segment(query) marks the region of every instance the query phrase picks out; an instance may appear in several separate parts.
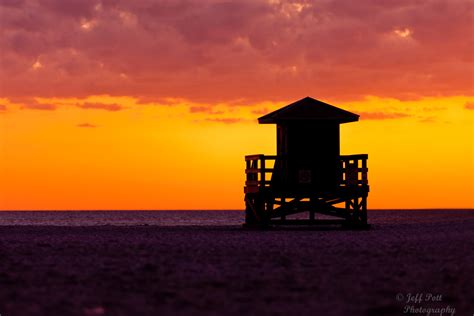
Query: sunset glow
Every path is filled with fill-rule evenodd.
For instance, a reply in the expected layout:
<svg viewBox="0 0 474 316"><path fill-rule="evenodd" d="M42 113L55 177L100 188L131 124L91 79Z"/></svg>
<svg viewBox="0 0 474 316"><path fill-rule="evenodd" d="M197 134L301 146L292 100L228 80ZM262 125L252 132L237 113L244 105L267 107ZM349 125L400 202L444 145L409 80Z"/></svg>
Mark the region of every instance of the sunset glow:
<svg viewBox="0 0 474 316"><path fill-rule="evenodd" d="M383 5L373 1L278 1L254 1L222 2L218 1L160 2L144 0L134 1L34 1L3 1L0 8L0 210L140 209L243 209L244 154L275 154L275 125L257 125L256 118L308 95L361 115L360 122L341 126L341 154L369 153L370 208L474 208L474 110L472 1L391 1Z"/></svg>

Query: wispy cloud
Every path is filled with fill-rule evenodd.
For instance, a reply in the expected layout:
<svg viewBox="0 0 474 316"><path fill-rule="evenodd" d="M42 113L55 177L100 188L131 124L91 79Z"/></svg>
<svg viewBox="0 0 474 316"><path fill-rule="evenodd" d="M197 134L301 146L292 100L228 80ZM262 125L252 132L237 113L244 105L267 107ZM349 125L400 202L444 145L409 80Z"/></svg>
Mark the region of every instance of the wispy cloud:
<svg viewBox="0 0 474 316"><path fill-rule="evenodd" d="M430 106L428 107L423 107L422 111L423 110L425 112L433 112L446 110L446 107L436 106Z"/></svg>
<svg viewBox="0 0 474 316"><path fill-rule="evenodd" d="M189 112L192 113L203 113L210 114L214 115L226 113L224 111L215 109L211 106L192 106L189 108Z"/></svg>
<svg viewBox="0 0 474 316"><path fill-rule="evenodd" d="M409 117L410 115L405 113L401 113L393 112L395 113L375 112L359 112L358 114L360 115L361 119L366 120L379 120L396 119Z"/></svg>
<svg viewBox="0 0 474 316"><path fill-rule="evenodd" d="M423 117L418 120L419 122L424 123L433 123L437 122L436 117L432 116L428 116L430 117Z"/></svg>
<svg viewBox="0 0 474 316"><path fill-rule="evenodd" d="M184 101L182 100L164 97L156 96L140 96L136 101L137 104L144 104L148 105L153 104L157 104L167 106L173 106L180 103L179 101Z"/></svg>
<svg viewBox="0 0 474 316"><path fill-rule="evenodd" d="M7 106L2 104L0 104L0 112L3 111L7 111Z"/></svg>
<svg viewBox="0 0 474 316"><path fill-rule="evenodd" d="M474 102L466 102L464 106L465 109L470 110L474 110Z"/></svg>
<svg viewBox="0 0 474 316"><path fill-rule="evenodd" d="M192 106L189 108L189 112L192 113L207 113L211 111L213 109L207 106Z"/></svg>
<svg viewBox="0 0 474 316"><path fill-rule="evenodd" d="M90 123L79 123L81 124L77 124L76 126L82 128L95 128L98 126Z"/></svg>
<svg viewBox="0 0 474 316"><path fill-rule="evenodd" d="M227 124L233 124L245 121L244 119L238 118L208 118L204 121L211 122Z"/></svg>
<svg viewBox="0 0 474 316"><path fill-rule="evenodd" d="M9 100L9 101L17 106L19 106L20 109L25 110L29 109L33 110L37 110L52 111L57 109L57 105L50 102L44 103L38 102L37 98L25 97L12 97L7 99Z"/></svg>
<svg viewBox="0 0 474 316"><path fill-rule="evenodd" d="M95 103L84 103L82 104L78 104L77 106L83 109L97 109L109 111L119 111L125 109L125 107L119 104L113 104Z"/></svg>
<svg viewBox="0 0 474 316"><path fill-rule="evenodd" d="M262 115L270 112L269 111L267 108L264 108L260 109L252 110L251 113L259 115Z"/></svg>
<svg viewBox="0 0 474 316"><path fill-rule="evenodd" d="M31 102L31 103L22 104L21 109L40 110L49 111L53 111L57 109L57 106L53 104L47 104L35 102Z"/></svg>

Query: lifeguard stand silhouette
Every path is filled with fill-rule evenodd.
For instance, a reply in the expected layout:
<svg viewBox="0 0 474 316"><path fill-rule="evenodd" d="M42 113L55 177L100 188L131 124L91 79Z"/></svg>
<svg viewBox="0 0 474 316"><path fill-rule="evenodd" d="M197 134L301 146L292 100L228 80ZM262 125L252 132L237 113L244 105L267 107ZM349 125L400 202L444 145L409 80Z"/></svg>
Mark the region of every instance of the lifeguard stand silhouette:
<svg viewBox="0 0 474 316"><path fill-rule="evenodd" d="M262 226L282 224L286 225L297 224L347 224L357 227L367 227L367 198L369 190L367 175L367 154L349 155L340 156L339 124L358 121L359 116L312 98L307 97L259 118L259 124L277 124L277 155L270 156L261 154L245 156L246 166L245 199L246 209L245 226ZM310 213L308 219L290 219L286 216L304 212ZM324 215L316 218L315 213Z"/></svg>

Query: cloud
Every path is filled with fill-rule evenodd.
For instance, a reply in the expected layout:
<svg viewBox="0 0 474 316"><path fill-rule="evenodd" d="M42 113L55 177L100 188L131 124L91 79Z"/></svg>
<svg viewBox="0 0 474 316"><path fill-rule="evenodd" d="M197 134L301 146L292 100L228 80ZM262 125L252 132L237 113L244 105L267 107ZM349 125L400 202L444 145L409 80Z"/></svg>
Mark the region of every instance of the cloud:
<svg viewBox="0 0 474 316"><path fill-rule="evenodd" d="M161 100L171 97L212 104L237 100L244 102L287 101L310 95L321 99L352 100L368 95L403 99L427 96L472 95L473 50L474 40L471 33L474 4L471 0L446 1L442 0L418 1L329 0L308 2L253 0L228 1L224 2L212 0L164 1L143 0L85 1L40 0L18 1L1 1L2 18L0 22L2 55L0 62L0 97L86 97L92 95L133 96L145 100Z"/></svg>
<svg viewBox="0 0 474 316"><path fill-rule="evenodd" d="M57 106L53 104L45 104L36 102L32 102L30 103L22 104L21 109L40 110L49 111L53 111L57 109Z"/></svg>
<svg viewBox="0 0 474 316"><path fill-rule="evenodd" d="M405 118L410 116L409 114L403 113L397 113L373 112L359 112L358 114L360 115L361 119L366 120L379 120L394 119Z"/></svg>
<svg viewBox="0 0 474 316"><path fill-rule="evenodd" d="M35 110L39 110L52 111L57 109L57 105L50 103L40 103L36 98L26 97L12 97L14 98L9 98L8 101L17 105L23 110L28 109Z"/></svg>
<svg viewBox="0 0 474 316"><path fill-rule="evenodd" d="M80 123L82 124L78 124L75 126L82 128L95 128L98 126L90 123Z"/></svg>
<svg viewBox="0 0 474 316"><path fill-rule="evenodd" d="M474 110L474 102L466 102L464 106L465 109L470 110Z"/></svg>
<svg viewBox="0 0 474 316"><path fill-rule="evenodd" d="M86 102L86 103L76 105L79 107L83 109L99 109L109 111L119 111L124 109L125 107L121 105L117 104L112 104L94 103L90 103Z"/></svg>
<svg viewBox="0 0 474 316"><path fill-rule="evenodd" d="M211 106L192 106L189 108L189 112L192 113L203 113L215 115L221 114L225 113L225 112L221 110L217 110L213 109L213 106L209 105Z"/></svg>
<svg viewBox="0 0 474 316"><path fill-rule="evenodd" d="M238 118L207 118L209 119L205 119L205 121L210 122L220 123L227 124L233 124L245 121L244 119Z"/></svg>
<svg viewBox="0 0 474 316"><path fill-rule="evenodd" d="M7 106L2 104L0 104L0 112L5 111L7 111Z"/></svg>
<svg viewBox="0 0 474 316"><path fill-rule="evenodd" d="M166 106L172 106L176 105L180 103L180 101L185 101L185 100L174 98L165 97L153 96L139 96L136 101L137 104L156 104Z"/></svg>
<svg viewBox="0 0 474 316"><path fill-rule="evenodd" d="M189 112L192 113L209 113L213 109L207 106L192 106L189 108Z"/></svg>
<svg viewBox="0 0 474 316"><path fill-rule="evenodd" d="M269 110L267 108L264 108L260 109L252 110L251 113L259 115L261 115L269 113Z"/></svg>
<svg viewBox="0 0 474 316"><path fill-rule="evenodd" d="M419 119L418 121L422 123L432 123L437 122L437 120L434 116L430 116L428 117L424 117Z"/></svg>
<svg viewBox="0 0 474 316"><path fill-rule="evenodd" d="M442 111L447 109L446 107L436 106L433 106L429 107L423 107L422 111L423 110L425 112L431 112Z"/></svg>

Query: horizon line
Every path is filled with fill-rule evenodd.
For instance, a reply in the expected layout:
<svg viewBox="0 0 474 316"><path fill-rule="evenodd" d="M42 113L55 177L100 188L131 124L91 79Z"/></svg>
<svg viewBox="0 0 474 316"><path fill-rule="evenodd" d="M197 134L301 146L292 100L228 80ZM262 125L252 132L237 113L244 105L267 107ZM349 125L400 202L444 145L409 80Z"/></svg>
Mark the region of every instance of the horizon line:
<svg viewBox="0 0 474 316"><path fill-rule="evenodd" d="M2 212L103 212L124 212L131 211L143 212L150 211L148 212L170 211L182 211L192 212L209 211L234 211L245 212L245 209L26 209L10 210L4 209L6 210L0 210L0 214ZM449 211L474 211L474 208L465 208L382 208L368 209L368 211L430 211L434 210Z"/></svg>

